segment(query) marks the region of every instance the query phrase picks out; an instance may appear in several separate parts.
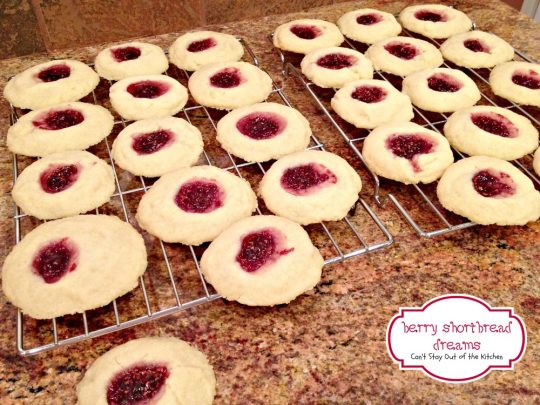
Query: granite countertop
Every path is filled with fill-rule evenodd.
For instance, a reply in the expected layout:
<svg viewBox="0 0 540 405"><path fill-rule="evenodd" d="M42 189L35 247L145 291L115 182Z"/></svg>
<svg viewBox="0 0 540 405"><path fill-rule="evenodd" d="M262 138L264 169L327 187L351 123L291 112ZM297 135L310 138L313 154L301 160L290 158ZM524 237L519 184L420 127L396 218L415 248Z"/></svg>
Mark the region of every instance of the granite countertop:
<svg viewBox="0 0 540 405"><path fill-rule="evenodd" d="M395 236L395 244L389 248L325 267L322 282L312 291L288 305L271 308L251 308L219 300L146 324L27 358L20 357L15 349L16 311L0 294L0 403L66 404L75 402L75 386L88 366L99 356L114 346L134 338L152 335L176 336L189 342L206 353L216 372L217 382L216 404L355 403L514 403L525 404L540 403L540 298L539 269L540 221L521 227L475 227L430 240L419 238L390 205L378 209L369 195L372 186L365 172L361 172L365 187L363 194ZM513 371L496 371L474 383L455 385L436 382L418 371L400 371L387 354L385 336L387 324L400 306L419 306L431 298L448 293L463 293L478 296L494 306L512 306L525 322L528 330L528 350ZM411 2L379 0L343 3L299 13L207 27L243 36L276 81L281 81L278 57L266 37L277 25L296 18L309 17L335 21L342 13L361 7L371 7L395 13ZM482 30L494 32L534 58L540 61L540 25L498 1L457 0L451 3L474 19ZM358 162L295 80L290 79L283 84L295 106L305 114L328 149L341 155L360 168ZM13 204L10 196L12 155L5 149L5 135L0 142L0 220L4 237L0 247L0 262L4 260L14 241ZM34 64L50 59L46 54L0 61L0 88L8 77ZM51 56L91 61L102 45L58 53ZM9 124L9 107L3 100L0 104L0 127L4 135ZM177 33L145 39L166 48L176 37Z"/></svg>

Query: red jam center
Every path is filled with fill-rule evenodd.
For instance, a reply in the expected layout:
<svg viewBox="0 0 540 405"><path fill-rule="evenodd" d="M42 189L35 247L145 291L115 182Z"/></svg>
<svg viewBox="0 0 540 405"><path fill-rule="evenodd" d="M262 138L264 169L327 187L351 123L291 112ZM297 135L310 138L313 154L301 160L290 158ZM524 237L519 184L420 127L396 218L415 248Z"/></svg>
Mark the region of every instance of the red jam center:
<svg viewBox="0 0 540 405"><path fill-rule="evenodd" d="M112 54L114 59L118 62L122 62L132 60L139 58L141 54L141 50L140 49L136 47L128 46L129 47L118 48L112 49L111 52Z"/></svg>
<svg viewBox="0 0 540 405"><path fill-rule="evenodd" d="M386 141L386 147L396 156L407 159L411 162L413 169L417 172L421 170L417 162L418 155L430 153L433 151L436 144L433 140L420 134L396 134L389 137Z"/></svg>
<svg viewBox="0 0 540 405"><path fill-rule="evenodd" d="M208 38L201 40L192 42L188 45L187 50L190 52L200 52L208 49L213 47L217 45L216 41L212 38Z"/></svg>
<svg viewBox="0 0 540 405"><path fill-rule="evenodd" d="M302 39L309 40L313 39L317 37L321 34L321 32L319 28L315 26L299 25L295 25L290 28L291 32L298 37Z"/></svg>
<svg viewBox="0 0 540 405"><path fill-rule="evenodd" d="M77 266L76 260L78 256L76 246L67 237L59 240L51 242L39 250L32 262L32 266L34 273L40 275L47 284L51 284L57 282L67 273L75 270Z"/></svg>
<svg viewBox="0 0 540 405"><path fill-rule="evenodd" d="M515 184L511 177L508 174L491 169L485 169L487 170L482 170L475 174L472 179L473 185L476 191L481 195L485 197L509 197L515 193Z"/></svg>
<svg viewBox="0 0 540 405"><path fill-rule="evenodd" d="M323 165L318 163L311 163L285 169L280 181L282 187L291 194L298 196L303 196L311 194L318 189L337 183L337 178L334 173Z"/></svg>
<svg viewBox="0 0 540 405"><path fill-rule="evenodd" d="M447 21L447 17L446 14L441 12L428 10L419 10L413 15L418 19L423 21L438 22L443 22Z"/></svg>
<svg viewBox="0 0 540 405"><path fill-rule="evenodd" d="M253 272L259 269L268 263L276 261L279 257L287 254L294 250L294 248L285 249L284 245L284 237L278 230L269 228L249 233L242 238L240 250L235 258L245 272Z"/></svg>
<svg viewBox="0 0 540 405"><path fill-rule="evenodd" d="M413 45L407 43L399 42L390 42L384 46L385 50L394 56L406 60L410 60L417 56L418 52L417 48Z"/></svg>
<svg viewBox="0 0 540 405"><path fill-rule="evenodd" d="M38 77L41 81L46 82L52 82L69 77L71 72L71 70L69 66L65 64L57 64L59 65L54 65L43 70L39 72Z"/></svg>
<svg viewBox="0 0 540 405"><path fill-rule="evenodd" d="M383 88L376 86L365 85L358 87L352 92L351 97L362 102L367 103L375 103L380 102L385 99L387 95L387 91Z"/></svg>
<svg viewBox="0 0 540 405"><path fill-rule="evenodd" d="M33 121L33 125L39 129L52 130L58 130L74 126L79 124L84 121L84 117L82 113L76 110L70 109L66 109L68 110L52 111L47 113L41 118L39 120Z"/></svg>
<svg viewBox="0 0 540 405"><path fill-rule="evenodd" d="M381 21L382 19L381 15L373 13L369 14L365 14L361 15L356 18L357 23L363 25L372 25L377 23Z"/></svg>
<svg viewBox="0 0 540 405"><path fill-rule="evenodd" d="M438 92L449 92L451 93L459 91L463 86L459 80L452 76L445 73L436 73L431 76L427 79L428 87L431 89Z"/></svg>
<svg viewBox="0 0 540 405"><path fill-rule="evenodd" d="M487 53L491 52L489 46L482 41L478 39L467 39L469 40L465 40L463 44L465 48L466 48L474 52L481 52Z"/></svg>
<svg viewBox="0 0 540 405"><path fill-rule="evenodd" d="M236 127L242 134L256 140L270 139L276 136L282 132L286 126L286 122L285 119L277 114L269 112L254 112L243 117L237 122Z"/></svg>
<svg viewBox="0 0 540 405"><path fill-rule="evenodd" d="M512 76L512 82L517 85L525 87L531 89L536 90L540 89L540 74L533 70L529 70L529 72L523 71L516 71Z"/></svg>
<svg viewBox="0 0 540 405"><path fill-rule="evenodd" d="M79 174L79 170L78 165L51 165L40 175L40 183L42 188L45 192L53 194L64 191L73 185L77 181Z"/></svg>
<svg viewBox="0 0 540 405"><path fill-rule="evenodd" d="M146 404L159 394L170 374L168 369L165 365L159 364L143 364L130 367L118 373L112 378L107 387L107 401L109 405Z"/></svg>
<svg viewBox="0 0 540 405"><path fill-rule="evenodd" d="M478 127L486 132L506 138L515 138L518 134L517 127L507 118L503 115L492 112L484 112L482 113L475 113L471 114L471 122Z"/></svg>
<svg viewBox="0 0 540 405"><path fill-rule="evenodd" d="M328 54L320 58L316 62L318 66L329 69L336 70L347 68L353 66L357 62L357 58L351 55L347 55L338 53L331 53L333 54Z"/></svg>
<svg viewBox="0 0 540 405"><path fill-rule="evenodd" d="M174 137L170 131L164 130L160 130L152 132L139 135L133 138L132 147L139 155L145 155L154 153L165 147L170 145Z"/></svg>
<svg viewBox="0 0 540 405"><path fill-rule="evenodd" d="M236 87L240 84L242 80L241 75L239 69L230 67L231 68L226 68L216 73L210 77L210 82L212 86L220 88L231 88Z"/></svg>
<svg viewBox="0 0 540 405"><path fill-rule="evenodd" d="M166 83L148 80L143 81L130 84L127 88L127 90L133 97L138 98L144 98L153 99L161 96L169 90L170 86Z"/></svg>
<svg viewBox="0 0 540 405"><path fill-rule="evenodd" d="M175 197L175 202L177 206L185 212L194 213L209 213L223 206L223 202L225 193L216 181L212 179L192 179L181 186Z"/></svg>

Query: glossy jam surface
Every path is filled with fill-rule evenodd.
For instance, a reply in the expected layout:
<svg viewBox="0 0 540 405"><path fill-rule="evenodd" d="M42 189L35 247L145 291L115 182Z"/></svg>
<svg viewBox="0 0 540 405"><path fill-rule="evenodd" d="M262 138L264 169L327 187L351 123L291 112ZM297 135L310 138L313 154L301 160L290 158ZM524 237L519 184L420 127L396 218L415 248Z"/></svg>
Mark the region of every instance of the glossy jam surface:
<svg viewBox="0 0 540 405"><path fill-rule="evenodd" d="M208 38L201 40L192 42L188 45L187 50L190 52L200 52L216 46L216 41L212 38Z"/></svg>
<svg viewBox="0 0 540 405"><path fill-rule="evenodd" d="M463 86L463 85L459 80L452 76L445 73L435 73L427 79L428 87L432 90L439 92L449 92L451 93L459 91Z"/></svg>
<svg viewBox="0 0 540 405"><path fill-rule="evenodd" d="M294 248L287 249L284 245L286 239L278 229L268 228L249 233L242 238L240 249L236 257L236 260L244 271L252 273L269 263L276 261L281 256L286 255L294 250Z"/></svg>
<svg viewBox="0 0 540 405"><path fill-rule="evenodd" d="M210 82L212 86L220 88L231 88L239 86L242 80L242 77L239 69L230 67L231 68L226 68L216 73L210 77Z"/></svg>
<svg viewBox="0 0 540 405"><path fill-rule="evenodd" d="M376 86L365 85L357 87L352 93L351 96L352 98L369 104L383 101L387 97L387 92L384 88Z"/></svg>
<svg viewBox="0 0 540 405"><path fill-rule="evenodd" d="M443 22L447 21L447 17L445 13L436 11L428 10L419 10L414 14L415 18L416 18L423 21L438 22Z"/></svg>
<svg viewBox="0 0 540 405"><path fill-rule="evenodd" d="M512 76L512 82L517 85L531 89L536 90L540 89L540 74L533 70L525 71L522 70L514 72Z"/></svg>
<svg viewBox="0 0 540 405"><path fill-rule="evenodd" d="M160 130L152 132L139 135L133 138L132 147L137 153L141 155L145 155L154 153L171 144L174 137L171 131L165 130Z"/></svg>
<svg viewBox="0 0 540 405"><path fill-rule="evenodd" d="M127 90L133 97L138 98L146 98L153 99L161 96L166 93L170 89L170 85L166 83L148 80L138 82L128 85Z"/></svg>
<svg viewBox="0 0 540 405"><path fill-rule="evenodd" d="M489 46L482 41L478 39L467 39L469 40L465 40L463 44L465 48L466 48L474 52L481 52L487 53L491 52Z"/></svg>
<svg viewBox="0 0 540 405"><path fill-rule="evenodd" d="M276 113L268 112L254 112L243 117L237 122L236 127L243 135L256 140L261 140L273 138L283 132L283 131L286 126L286 122L284 118Z"/></svg>
<svg viewBox="0 0 540 405"><path fill-rule="evenodd" d="M415 46L407 43L394 41L389 43L384 46L385 50L394 56L404 60L410 60L417 56L419 52Z"/></svg>
<svg viewBox="0 0 540 405"><path fill-rule="evenodd" d="M110 381L107 386L107 401L109 405L127 405L138 404L140 405L147 404L159 394L170 374L169 370L165 364L142 364L132 366L116 374Z"/></svg>
<svg viewBox="0 0 540 405"><path fill-rule="evenodd" d="M518 129L509 119L502 115L492 112L483 112L481 113L475 113L471 114L471 122L478 127L486 132L506 138L515 138L518 134Z"/></svg>
<svg viewBox="0 0 540 405"><path fill-rule="evenodd" d="M79 111L71 109L65 109L67 110L52 111L47 113L35 121L33 121L33 125L38 128L48 130L58 130L74 126L79 124L83 122L84 118L83 114Z"/></svg>
<svg viewBox="0 0 540 405"><path fill-rule="evenodd" d="M298 196L303 196L311 194L315 192L321 188L329 186L337 182L337 178L333 172L323 165L318 163L310 163L293 167L286 169L282 175L280 182L282 187L289 193Z"/></svg>
<svg viewBox="0 0 540 405"><path fill-rule="evenodd" d="M497 197L501 198L508 197L514 194L516 189L515 184L511 177L506 173L497 171L493 169L488 169L480 171L473 176L472 181L474 189L481 195L485 197Z"/></svg>
<svg viewBox="0 0 540 405"><path fill-rule="evenodd" d="M295 25L290 28L291 32L298 37L302 39L310 40L315 38L319 36L321 32L319 28L315 26L301 25Z"/></svg>
<svg viewBox="0 0 540 405"><path fill-rule="evenodd" d="M396 156L403 158L408 159L416 172L421 170L418 164L417 159L419 155L424 154L431 153L436 145L435 141L434 141L428 137L421 134L395 134L386 139L386 147Z"/></svg>
<svg viewBox="0 0 540 405"><path fill-rule="evenodd" d="M130 46L126 47L111 49L112 54L114 59L118 62L122 62L136 59L140 57L141 53L141 49L136 47Z"/></svg>
<svg viewBox="0 0 540 405"><path fill-rule="evenodd" d="M177 206L185 212L202 214L200 213L209 213L223 206L225 195L225 193L218 183L212 179L202 179L193 179L183 184L179 189L175 197L175 202Z"/></svg>
<svg viewBox="0 0 540 405"><path fill-rule="evenodd" d="M351 55L347 55L339 53L333 53L325 55L317 60L317 65L324 68L333 70L337 70L350 67L354 65L357 61L357 58Z"/></svg>
<svg viewBox="0 0 540 405"><path fill-rule="evenodd" d="M52 194L64 191L73 185L77 181L80 170L78 166L73 164L65 165L54 164L49 166L40 176L40 184L43 191Z"/></svg>
<svg viewBox="0 0 540 405"><path fill-rule="evenodd" d="M369 14L365 14L361 15L356 18L357 23L361 25L372 25L382 21L382 18L380 14L371 13Z"/></svg>
<svg viewBox="0 0 540 405"><path fill-rule="evenodd" d="M46 82L52 82L69 77L71 72L71 70L69 66L65 64L57 64L59 65L54 65L47 68L39 72L37 76L41 81Z"/></svg>
<svg viewBox="0 0 540 405"><path fill-rule="evenodd" d="M37 253L32 262L32 266L34 273L40 276L48 284L56 283L69 272L74 271L77 266L77 259L78 253L75 244L67 238L64 238L59 240L53 241L41 248Z"/></svg>

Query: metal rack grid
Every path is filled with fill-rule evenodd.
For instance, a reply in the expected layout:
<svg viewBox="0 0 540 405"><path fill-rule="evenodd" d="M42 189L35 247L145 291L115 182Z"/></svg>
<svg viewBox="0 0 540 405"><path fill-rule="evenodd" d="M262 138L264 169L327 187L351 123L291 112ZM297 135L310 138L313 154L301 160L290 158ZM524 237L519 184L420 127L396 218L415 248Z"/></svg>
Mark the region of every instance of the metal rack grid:
<svg viewBox="0 0 540 405"><path fill-rule="evenodd" d="M37 321L17 311L17 351L24 356L33 355L56 347L78 342L124 329L156 319L220 298L206 282L200 270L199 259L202 253L199 247L165 243L156 238L150 240L157 243L156 249L161 253L161 263L164 268L171 300L163 307L155 309L158 304L152 298L148 287L153 285L151 278L156 271L149 260L149 267L144 275L140 277L139 286L132 292L101 309L87 311L79 315L57 318L47 321ZM343 242L331 229L335 223L313 225L308 227L308 233L323 236L326 240L320 248L325 258L325 265L385 248L393 243L392 235L364 199L360 199L354 209L369 226L370 231L377 229L379 233L377 240L370 232L371 240L362 234L355 223L356 216L341 221L341 232L346 227L355 240L355 246L342 246ZM152 180L138 175L130 179L139 182L137 186L125 187L124 183L127 173L115 165L112 156L109 135L102 143L104 158L110 162L113 169L116 191L113 197L117 203L115 213L129 223L134 218L130 214L129 199L138 194L147 192L151 185ZM177 287L177 277L173 260L183 248L189 251L186 258L193 262L191 267L196 269L195 275L201 294L183 300L186 291ZM245 178L247 170L254 169L262 176L270 164L239 162L231 154L221 149L221 156L216 159L211 158L205 145L203 164L215 165ZM209 123L213 132L217 129L216 114L224 114L193 103L182 110L183 117L190 123L198 121ZM139 298L142 314L123 319L118 300L133 301L136 294L143 295ZM14 216L16 243L21 240L23 232L23 219L34 221L29 228L34 228L40 222L20 211L16 204ZM281 88L273 81L273 90L270 97L288 106L292 106ZM178 80L189 79L188 72L171 67L167 73ZM25 349L25 338L30 334L44 335L31 347ZM245 40L239 38L253 63L259 67L259 61ZM324 146L313 133L308 149L324 150ZM13 155L13 179L16 180L19 172L21 156ZM91 328L92 318L95 312L101 324L106 317L113 321L96 328ZM65 337L59 332L61 325L70 330L80 328L81 333ZM125 128L128 122L120 118L114 122L117 131ZM97 104L101 102L96 90L89 96L91 102ZM11 106L11 120L14 124L19 116L18 110ZM95 210L97 214L104 209L100 208ZM262 213L261 209L257 208L258 215ZM330 251L334 253L324 255Z"/></svg>
<svg viewBox="0 0 540 405"><path fill-rule="evenodd" d="M374 190L373 197L380 206L384 205L387 200L391 201L398 211L420 236L429 238L474 226L476 224L452 213L443 208L436 200L433 185L410 185L406 187L417 195L415 205L431 216L437 223L427 229L421 225L413 212L402 203L403 195L398 196L392 192L382 193L381 180L367 165L360 151L361 144L368 134L367 130L359 134L359 130L346 123L325 105L325 101L318 93L318 86L305 78L301 72L287 57L284 52L276 48L282 64L282 73L286 77L292 74L299 80L338 133L347 143L369 172L374 182ZM414 121L437 132L442 133L441 129L448 118L448 114L428 112L422 110L413 105L415 116ZM534 114L518 104L505 100L495 101L496 96L491 96L480 89L483 101L494 106L498 106L517 111L529 118L537 128L540 128L540 121ZM533 157L531 153L524 158L511 162L530 178L536 185L540 187L540 179L530 168ZM445 60L442 66L464 70L490 89L489 82L487 78L491 69L478 70L456 66L452 66ZM380 71L375 71L375 77L386 81L396 86L397 77ZM345 38L345 45L361 52L365 51L366 46ZM430 41L438 47L442 42L420 36L403 29L401 34ZM518 50L514 50L516 54L525 61L535 63L532 59ZM457 159L464 158L465 154L452 149ZM273 43L271 34L268 39Z"/></svg>

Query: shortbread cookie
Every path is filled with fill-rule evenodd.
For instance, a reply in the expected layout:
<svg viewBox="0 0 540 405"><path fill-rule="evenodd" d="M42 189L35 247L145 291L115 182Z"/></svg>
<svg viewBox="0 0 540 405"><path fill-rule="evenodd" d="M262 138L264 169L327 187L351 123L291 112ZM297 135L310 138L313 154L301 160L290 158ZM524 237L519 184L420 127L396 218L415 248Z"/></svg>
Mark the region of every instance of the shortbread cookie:
<svg viewBox="0 0 540 405"><path fill-rule="evenodd" d="M15 202L25 213L41 219L53 219L76 215L95 209L108 201L115 190L115 185L111 167L104 161L87 151L69 151L49 155L35 162L22 171L16 181L12 191L12 196Z"/></svg>
<svg viewBox="0 0 540 405"><path fill-rule="evenodd" d="M281 25L277 27L273 35L273 45L283 50L302 54L306 54L320 48L339 46L345 39L336 25L327 21L315 19L299 19Z"/></svg>
<svg viewBox="0 0 540 405"><path fill-rule="evenodd" d="M137 121L129 125L120 132L113 145L112 154L117 165L135 175L150 177L157 177L177 169L194 165L198 160L203 150L203 143L201 132L194 126L183 119L174 117L164 117Z"/></svg>
<svg viewBox="0 0 540 405"><path fill-rule="evenodd" d="M540 106L540 65L526 62L518 62L515 61L503 63L492 69L489 79L492 91L499 96L519 104L535 106Z"/></svg>
<svg viewBox="0 0 540 405"><path fill-rule="evenodd" d="M157 118L175 115L184 107L188 99L188 93L185 87L176 80L166 75L145 75L131 77L121 80L112 85L110 89L110 100L113 107L123 119L132 120L139 120L151 118Z"/></svg>
<svg viewBox="0 0 540 405"><path fill-rule="evenodd" d="M435 68L439 66L443 63L442 55L436 47L430 43L416 38L398 36L385 39L370 46L364 55L371 60L375 69L400 76L406 76L414 72L425 69Z"/></svg>
<svg viewBox="0 0 540 405"><path fill-rule="evenodd" d="M411 31L430 38L447 38L453 35L465 32L471 30L472 26L472 22L467 15L460 11L448 6L436 4L421 5L409 6L402 10L399 16L399 20L403 27Z"/></svg>
<svg viewBox="0 0 540 405"><path fill-rule="evenodd" d="M112 46L101 51L95 58L95 67L98 74L102 77L109 80L120 80L129 77L143 75L151 75L160 74L166 71L168 67L168 60L163 50L158 46L152 44L139 42L130 42Z"/></svg>
<svg viewBox="0 0 540 405"><path fill-rule="evenodd" d="M29 156L43 156L53 153L74 150L82 150L98 143L110 134L114 124L113 115L106 109L101 106L79 102L71 102L50 107L28 113L21 117L14 125L9 128L7 135L7 145L10 151L14 153Z"/></svg>
<svg viewBox="0 0 540 405"><path fill-rule="evenodd" d="M325 221L332 221L344 218L357 201L362 185L360 178L354 169L342 158L334 154L323 151L302 151L283 157L274 163L261 180L259 192L269 210L276 214L290 219L303 225Z"/></svg>
<svg viewBox="0 0 540 405"><path fill-rule="evenodd" d="M249 162L262 162L280 157L306 148L310 141L310 137L312 133L309 122L298 110L281 104L269 102L244 107L231 111L218 122L216 139L226 151Z"/></svg>
<svg viewBox="0 0 540 405"><path fill-rule="evenodd" d="M241 107L263 101L269 96L272 90L272 80L268 74L257 67L246 62L224 62L206 66L198 70L191 75L188 85L190 91L194 99L200 104L204 106L227 110Z"/></svg>
<svg viewBox="0 0 540 405"><path fill-rule="evenodd" d="M518 159L532 152L538 147L539 141L538 131L527 118L507 109L493 106L475 106L475 107L459 110L449 117L444 127L444 134L455 149L469 155L481 155L494 157L505 160L511 160Z"/></svg>
<svg viewBox="0 0 540 405"><path fill-rule="evenodd" d="M335 93L331 101L332 107L337 114L346 121L359 128L366 128L370 129L385 123L394 122L405 122L411 120L414 116L412 105L408 96L400 92L388 82L384 80L360 80L349 83Z"/></svg>
<svg viewBox="0 0 540 405"><path fill-rule="evenodd" d="M182 340L172 337L148 337L132 340L114 348L98 358L87 370L84 377L77 386L78 405L139 404L152 404L156 405L183 404L211 405L215 394L216 381L213 370L205 355Z"/></svg>
<svg viewBox="0 0 540 405"><path fill-rule="evenodd" d="M136 217L141 227L166 242L177 242L189 245L198 245L212 240L230 225L240 219L251 215L257 207L257 198L247 181L225 170L210 166L195 166L164 174L141 199L139 205Z"/></svg>
<svg viewBox="0 0 540 405"><path fill-rule="evenodd" d="M511 60L514 56L514 52L513 47L501 38L493 34L476 30L471 31L455 35L446 40L441 46L440 50L444 58L459 66L470 68L489 68L501 63Z"/></svg>
<svg viewBox="0 0 540 405"><path fill-rule="evenodd" d="M147 265L147 256L143 238L131 225L114 216L100 215L82 215L43 223L29 233L14 247L5 260L2 271L2 288L9 301L21 309L23 313L37 319L48 319L84 311L104 306L135 288Z"/></svg>
<svg viewBox="0 0 540 405"><path fill-rule="evenodd" d="M387 38L399 35L402 29L400 25L392 14L374 9L365 8L356 10L346 13L339 18L337 24L342 33L347 37L353 40L368 44L372 44Z"/></svg>
<svg viewBox="0 0 540 405"><path fill-rule="evenodd" d="M461 71L456 69L442 68L428 69L417 72L405 77L402 83L402 90L404 94L408 95L414 105L426 111L441 112L439 113L452 112L462 108L470 107L480 100L481 94L474 81Z"/></svg>
<svg viewBox="0 0 540 405"><path fill-rule="evenodd" d="M373 69L372 64L364 55L359 52L349 48L335 47L318 49L309 53L302 59L301 68L303 74L314 83L320 87L327 88L339 88L351 81L361 79L371 79L373 76Z"/></svg>
<svg viewBox="0 0 540 405"><path fill-rule="evenodd" d="M239 61L245 52L242 45L238 39L232 35L210 31L197 31L187 33L178 37L169 49L169 58L172 63L181 69L189 71L194 71L204 66L215 63L222 62L232 62Z"/></svg>
<svg viewBox="0 0 540 405"><path fill-rule="evenodd" d="M319 282L324 261L318 249L314 246L305 230L299 225L285 218L275 216L257 215L236 222L217 237L204 252L201 261L201 269L206 280L226 299L252 306L269 306L288 303L312 288Z"/></svg>
<svg viewBox="0 0 540 405"><path fill-rule="evenodd" d="M96 72L84 63L74 60L54 60L34 66L18 74L9 80L4 89L4 97L15 107L34 110L66 102L77 101L92 92L99 83L99 77Z"/></svg>
<svg viewBox="0 0 540 405"><path fill-rule="evenodd" d="M524 174L510 163L496 158L481 156L475 156L458 161L446 170L440 180L437 187L437 195L442 205L447 209L480 224L515 225L523 225L528 222L537 220L540 215L540 192L536 191L532 181Z"/></svg>
<svg viewBox="0 0 540 405"><path fill-rule="evenodd" d="M533 168L537 175L540 176L540 148L538 148L535 153L534 155L533 162Z"/></svg>
<svg viewBox="0 0 540 405"><path fill-rule="evenodd" d="M428 183L432 182L439 178L447 167L452 164L454 158L448 142L445 137L436 132L411 122L386 124L378 127L369 134L364 141L362 153L369 168L378 175L407 184Z"/></svg>

